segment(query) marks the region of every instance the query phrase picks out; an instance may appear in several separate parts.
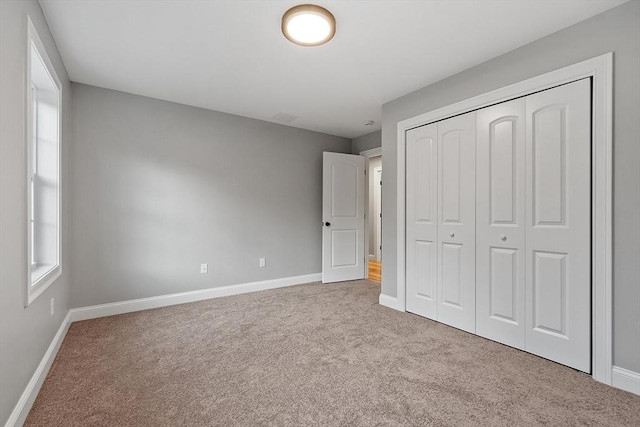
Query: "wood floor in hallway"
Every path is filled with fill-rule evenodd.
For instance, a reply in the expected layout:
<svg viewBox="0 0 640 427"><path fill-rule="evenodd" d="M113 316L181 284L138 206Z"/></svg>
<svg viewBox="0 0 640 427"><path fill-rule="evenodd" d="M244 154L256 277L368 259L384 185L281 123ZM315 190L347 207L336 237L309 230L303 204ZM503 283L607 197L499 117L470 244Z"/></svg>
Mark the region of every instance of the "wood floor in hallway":
<svg viewBox="0 0 640 427"><path fill-rule="evenodd" d="M381 270L382 268L381 261L370 261L372 260L368 261L368 277L369 279L378 283L381 283Z"/></svg>

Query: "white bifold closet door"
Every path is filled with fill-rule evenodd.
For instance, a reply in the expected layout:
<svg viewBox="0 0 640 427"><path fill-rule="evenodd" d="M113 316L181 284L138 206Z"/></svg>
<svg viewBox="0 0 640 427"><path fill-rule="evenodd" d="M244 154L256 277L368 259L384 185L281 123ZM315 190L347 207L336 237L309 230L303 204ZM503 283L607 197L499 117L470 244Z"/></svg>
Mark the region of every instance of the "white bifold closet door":
<svg viewBox="0 0 640 427"><path fill-rule="evenodd" d="M521 349L525 348L525 208L526 204L525 175L525 99L521 98L477 111L476 242L476 334Z"/></svg>
<svg viewBox="0 0 640 427"><path fill-rule="evenodd" d="M406 136L406 196L406 233L407 237L406 252L406 310L431 319L438 320L437 282L438 248L438 144L437 123L409 130Z"/></svg>
<svg viewBox="0 0 640 427"><path fill-rule="evenodd" d="M470 332L475 332L475 113L472 112L436 123L407 131L407 266L407 310Z"/></svg>
<svg viewBox="0 0 640 427"><path fill-rule="evenodd" d="M471 332L475 333L475 186L475 111L443 121L438 123L438 288L438 321Z"/></svg>
<svg viewBox="0 0 640 427"><path fill-rule="evenodd" d="M527 219L525 240L526 260L526 350L582 371L590 372L591 362L590 339L591 334L590 215L590 181L591 125L590 78L578 81L526 97L526 172L527 190L526 205Z"/></svg>
<svg viewBox="0 0 640 427"><path fill-rule="evenodd" d="M586 79L477 111L477 210L476 285L477 289L476 326L477 334L533 353L586 372L590 371L591 292L590 273L590 81Z"/></svg>
<svg viewBox="0 0 640 427"><path fill-rule="evenodd" d="M591 80L585 79L407 131L406 159L406 307L409 311L544 357L585 372L591 369L591 235L591 166Z"/></svg>

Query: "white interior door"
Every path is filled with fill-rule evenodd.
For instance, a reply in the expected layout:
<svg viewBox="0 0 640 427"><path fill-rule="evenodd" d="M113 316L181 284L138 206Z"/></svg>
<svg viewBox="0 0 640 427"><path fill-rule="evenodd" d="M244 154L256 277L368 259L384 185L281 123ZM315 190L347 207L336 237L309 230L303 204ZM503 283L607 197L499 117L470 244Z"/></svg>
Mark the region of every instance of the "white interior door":
<svg viewBox="0 0 640 427"><path fill-rule="evenodd" d="M476 171L476 334L521 349L525 347L525 156L525 99L521 98L476 111L477 136Z"/></svg>
<svg viewBox="0 0 640 427"><path fill-rule="evenodd" d="M526 168L527 190L526 210L527 214L526 241L527 267L526 271L527 291L526 350L585 372L590 372L590 292L590 152L591 148L590 103L590 79L578 81L526 97Z"/></svg>
<svg viewBox="0 0 640 427"><path fill-rule="evenodd" d="M438 319L437 312L438 306L437 299L438 231L437 213L438 199L438 145L437 124L433 124L409 130L406 135L406 281L406 310L436 320Z"/></svg>
<svg viewBox="0 0 640 427"><path fill-rule="evenodd" d="M323 152L323 186L322 279L323 283L360 279L364 278L365 272L366 257L364 241L365 182L365 158L361 156L337 153Z"/></svg>
<svg viewBox="0 0 640 427"><path fill-rule="evenodd" d="M442 121L437 124L438 142L438 288L438 321L470 332L475 333L475 157L475 111Z"/></svg>

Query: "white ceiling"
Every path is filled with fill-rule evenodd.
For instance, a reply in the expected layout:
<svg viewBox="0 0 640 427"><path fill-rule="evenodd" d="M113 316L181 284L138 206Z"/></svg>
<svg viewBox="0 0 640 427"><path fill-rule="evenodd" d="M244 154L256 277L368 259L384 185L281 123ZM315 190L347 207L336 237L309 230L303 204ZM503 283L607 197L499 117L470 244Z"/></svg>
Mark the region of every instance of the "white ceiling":
<svg viewBox="0 0 640 427"><path fill-rule="evenodd" d="M39 0L72 81L269 121L278 113L299 116L288 125L351 138L379 129L382 104L618 5L627 0L433 0L395 1L319 0L315 3L329 9L337 19L337 34L328 44L318 47L300 47L286 40L280 30L280 18L290 6L308 1L244 0L227 1L201 0ZM363 126L366 120L375 120L374 126Z"/></svg>

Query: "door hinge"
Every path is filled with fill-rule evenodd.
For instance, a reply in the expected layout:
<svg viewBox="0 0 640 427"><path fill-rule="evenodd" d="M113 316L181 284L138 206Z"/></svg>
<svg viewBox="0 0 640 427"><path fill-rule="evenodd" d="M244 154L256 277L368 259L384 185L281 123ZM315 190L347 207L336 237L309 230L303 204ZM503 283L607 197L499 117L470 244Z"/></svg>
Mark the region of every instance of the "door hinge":
<svg viewBox="0 0 640 427"><path fill-rule="evenodd" d="M380 212L379 217L382 218L382 213L381 214Z"/></svg>

